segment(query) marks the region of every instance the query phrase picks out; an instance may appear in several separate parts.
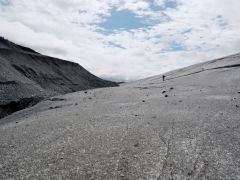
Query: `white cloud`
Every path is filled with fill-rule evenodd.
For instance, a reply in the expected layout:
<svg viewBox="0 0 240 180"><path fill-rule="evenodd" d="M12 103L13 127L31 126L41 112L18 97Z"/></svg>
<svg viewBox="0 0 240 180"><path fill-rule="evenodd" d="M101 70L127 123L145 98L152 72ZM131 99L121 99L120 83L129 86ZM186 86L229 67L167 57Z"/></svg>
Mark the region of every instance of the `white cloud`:
<svg viewBox="0 0 240 180"><path fill-rule="evenodd" d="M62 58L77 62L89 70L96 75L110 79L125 80L133 80L153 75L160 74L167 71L199 62L237 52L239 51L240 39L239 35L240 25L240 12L238 9L240 6L240 0L204 0L198 1L180 0L176 0L177 8L164 8L164 0L155 0L155 5L162 5L162 11L151 10L150 1L144 0L67 0L54 0L50 1L44 0L11 0L9 4L4 0L5 4L0 6L0 34L11 40L32 48L40 52L45 54ZM162 21L153 26L129 31L119 30L111 34L102 34L96 30L99 29L98 23L105 21L113 8L120 10L126 9L133 12L137 16ZM184 51L170 51L170 45L174 42L181 44L186 50Z"/></svg>

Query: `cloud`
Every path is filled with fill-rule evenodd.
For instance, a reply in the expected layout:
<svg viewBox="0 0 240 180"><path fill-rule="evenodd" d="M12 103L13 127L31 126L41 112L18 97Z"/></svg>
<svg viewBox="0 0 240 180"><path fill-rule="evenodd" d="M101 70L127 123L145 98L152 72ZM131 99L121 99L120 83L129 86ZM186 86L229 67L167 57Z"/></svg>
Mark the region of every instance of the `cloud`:
<svg viewBox="0 0 240 180"><path fill-rule="evenodd" d="M10 5L10 0L0 0L0 5L2 6L6 6Z"/></svg>
<svg viewBox="0 0 240 180"><path fill-rule="evenodd" d="M54 0L50 1L46 0L0 0L0 35L5 37L15 42L32 48L44 54L70 60L80 64L96 75L109 79L115 79L119 81L129 81L163 73L170 70L234 53L239 52L240 36L239 38L240 20L240 12L237 7L240 7L240 1L236 0L203 0L199 1L179 0L80 0ZM112 16L113 10L119 13L126 12L133 15L133 20L137 20L141 21L142 26L131 28L117 28L117 24L108 29L101 24L115 21L120 22L118 18L122 16Z"/></svg>

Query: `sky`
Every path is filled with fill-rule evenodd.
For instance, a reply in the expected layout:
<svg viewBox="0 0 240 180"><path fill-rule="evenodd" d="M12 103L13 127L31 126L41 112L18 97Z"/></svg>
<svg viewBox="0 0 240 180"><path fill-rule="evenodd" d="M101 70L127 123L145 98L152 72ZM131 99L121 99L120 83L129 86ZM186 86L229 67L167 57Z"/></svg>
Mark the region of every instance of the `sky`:
<svg viewBox="0 0 240 180"><path fill-rule="evenodd" d="M164 73L168 71L205 61L240 52L240 13L239 9L240 5L240 0L50 0L0 0L0 35L16 43L32 48L37 51L46 55L57 57L78 63L94 74L102 78L117 81L131 81L147 77Z"/></svg>

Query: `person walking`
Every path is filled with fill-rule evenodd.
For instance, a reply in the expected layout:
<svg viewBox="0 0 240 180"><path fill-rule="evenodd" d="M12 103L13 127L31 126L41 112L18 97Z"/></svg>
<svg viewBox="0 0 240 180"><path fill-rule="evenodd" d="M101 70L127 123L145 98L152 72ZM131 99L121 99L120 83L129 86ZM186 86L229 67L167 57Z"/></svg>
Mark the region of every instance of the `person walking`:
<svg viewBox="0 0 240 180"><path fill-rule="evenodd" d="M165 77L167 76L163 75L163 81L165 81Z"/></svg>

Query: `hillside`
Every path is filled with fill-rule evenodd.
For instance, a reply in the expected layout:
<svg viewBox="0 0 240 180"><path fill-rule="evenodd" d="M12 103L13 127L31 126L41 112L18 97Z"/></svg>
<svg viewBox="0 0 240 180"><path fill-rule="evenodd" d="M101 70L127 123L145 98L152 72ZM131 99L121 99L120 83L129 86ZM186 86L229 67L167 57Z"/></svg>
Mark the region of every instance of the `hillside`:
<svg viewBox="0 0 240 180"><path fill-rule="evenodd" d="M19 109L23 109L24 107L35 103L46 97L68 93L82 90L113 86L117 86L117 84L113 82L103 80L93 75L79 65L75 63L42 55L30 49L13 43L3 38L0 38L0 118Z"/></svg>
<svg viewBox="0 0 240 180"><path fill-rule="evenodd" d="M0 179L137 179L214 179L218 180L233 179L239 179L240 157L240 80L240 54L230 56L166 73L166 81L162 82L162 75L157 76L134 82L122 84L118 87L88 90L72 93L41 102L35 106L8 116L0 121Z"/></svg>

